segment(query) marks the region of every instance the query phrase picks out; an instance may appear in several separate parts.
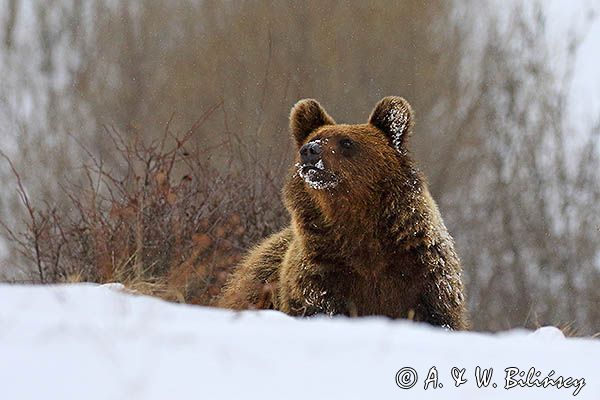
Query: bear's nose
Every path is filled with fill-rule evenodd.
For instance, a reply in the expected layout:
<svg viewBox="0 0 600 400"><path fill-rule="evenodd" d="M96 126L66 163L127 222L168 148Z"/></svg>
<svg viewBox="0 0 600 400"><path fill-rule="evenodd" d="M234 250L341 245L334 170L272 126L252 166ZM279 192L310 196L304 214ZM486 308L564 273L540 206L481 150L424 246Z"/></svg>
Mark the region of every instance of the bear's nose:
<svg viewBox="0 0 600 400"><path fill-rule="evenodd" d="M299 151L301 156L301 159L304 164L309 164L313 165L317 163L320 159L320 155L322 151L321 145L317 142L310 142L305 144L301 147Z"/></svg>

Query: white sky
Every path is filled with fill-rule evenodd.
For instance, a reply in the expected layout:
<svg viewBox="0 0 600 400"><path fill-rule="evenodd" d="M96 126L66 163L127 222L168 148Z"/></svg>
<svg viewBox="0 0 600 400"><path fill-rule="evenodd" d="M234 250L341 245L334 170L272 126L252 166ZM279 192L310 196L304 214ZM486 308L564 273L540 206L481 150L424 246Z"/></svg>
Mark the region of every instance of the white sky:
<svg viewBox="0 0 600 400"><path fill-rule="evenodd" d="M547 11L548 24L551 32L550 41L562 47L566 42L564 35L568 33L569 29L574 26L585 33L585 37L579 49L576 62L570 103L572 120L577 128L589 127L593 120L597 121L600 114L600 2L587 0L550 0L543 3ZM589 9L595 11L595 16L592 22L588 22L584 11Z"/></svg>

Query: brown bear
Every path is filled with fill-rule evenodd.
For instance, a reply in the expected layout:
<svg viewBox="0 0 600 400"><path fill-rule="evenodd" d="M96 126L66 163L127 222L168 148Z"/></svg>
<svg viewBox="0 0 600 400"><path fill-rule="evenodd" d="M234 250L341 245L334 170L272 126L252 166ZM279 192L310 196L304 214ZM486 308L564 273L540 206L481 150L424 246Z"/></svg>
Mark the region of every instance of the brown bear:
<svg viewBox="0 0 600 400"><path fill-rule="evenodd" d="M315 99L300 100L291 110L290 127L298 149L295 166L291 171L283 191L284 202L291 215L291 225L267 239L250 253L229 279L217 304L223 307L236 309L259 308L273 308L294 316L304 316L317 314L358 316L379 315L394 318L406 318L454 329L465 329L467 324L460 264L453 243L425 181L408 152L406 145L414 124L413 112L407 101L399 97L386 97L377 104L366 124L348 125L335 123Z"/></svg>

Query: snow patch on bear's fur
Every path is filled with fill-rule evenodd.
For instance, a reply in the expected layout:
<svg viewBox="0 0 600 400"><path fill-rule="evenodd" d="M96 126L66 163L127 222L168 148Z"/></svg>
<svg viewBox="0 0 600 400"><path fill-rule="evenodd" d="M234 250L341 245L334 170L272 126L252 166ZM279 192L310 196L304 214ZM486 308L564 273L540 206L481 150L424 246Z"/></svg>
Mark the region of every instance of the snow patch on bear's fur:
<svg viewBox="0 0 600 400"><path fill-rule="evenodd" d="M296 163L295 165L297 173L311 188L317 190L330 189L336 187L338 183L338 181L332 177L326 180L318 174L325 171L324 165L322 160L319 160L314 167L307 170L305 170L306 164Z"/></svg>
<svg viewBox="0 0 600 400"><path fill-rule="evenodd" d="M387 118L389 124L389 128L392 139L392 144L397 151L401 152L401 148L402 138L407 128L408 122L408 113L401 110L399 104L395 104L395 107L391 108L388 113Z"/></svg>

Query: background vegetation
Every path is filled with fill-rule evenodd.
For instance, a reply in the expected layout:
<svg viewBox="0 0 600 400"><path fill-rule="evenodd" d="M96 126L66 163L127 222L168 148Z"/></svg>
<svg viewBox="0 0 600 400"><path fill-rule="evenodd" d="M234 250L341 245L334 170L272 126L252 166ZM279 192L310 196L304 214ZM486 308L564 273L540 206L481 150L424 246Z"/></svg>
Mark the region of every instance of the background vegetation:
<svg viewBox="0 0 600 400"><path fill-rule="evenodd" d="M339 122L364 122L375 103L386 94L402 95L412 103L419 119L411 147L426 174L463 261L471 313L475 329L493 330L542 324L571 324L583 334L600 331L600 119L593 115L577 127L567 115L575 56L597 10L587 9L582 22L556 41L549 41L546 14L540 4L515 2L500 9L495 2L447 1L347 2L167 1L132 2L101 0L3 0L0 15L0 110L2 149L8 157L0 168L4 189L0 197L0 212L5 230L5 260L0 270L5 280L14 282L125 281L133 288L172 300L207 304L216 293L246 248L288 222L278 194L293 153L286 126L290 106L301 97L316 97Z"/></svg>

